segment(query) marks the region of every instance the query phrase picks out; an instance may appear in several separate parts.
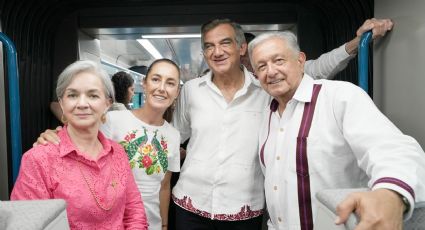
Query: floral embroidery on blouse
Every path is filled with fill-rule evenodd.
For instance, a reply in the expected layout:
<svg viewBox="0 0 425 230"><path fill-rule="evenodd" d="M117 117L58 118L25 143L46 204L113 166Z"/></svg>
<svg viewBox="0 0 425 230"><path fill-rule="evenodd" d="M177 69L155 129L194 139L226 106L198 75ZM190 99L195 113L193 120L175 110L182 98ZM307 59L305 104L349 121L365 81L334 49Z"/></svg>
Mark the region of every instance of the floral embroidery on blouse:
<svg viewBox="0 0 425 230"><path fill-rule="evenodd" d="M161 135L160 142L157 137L158 130L154 130L154 135L150 143L148 143L148 138L147 129L143 126L143 135L136 138L136 133L140 130L133 130L128 133L120 143L125 150L129 158L130 166L132 169L136 167L145 169L147 175L151 175L155 173L161 173L161 167L164 173L167 171L168 165L168 146L167 141L164 136Z"/></svg>

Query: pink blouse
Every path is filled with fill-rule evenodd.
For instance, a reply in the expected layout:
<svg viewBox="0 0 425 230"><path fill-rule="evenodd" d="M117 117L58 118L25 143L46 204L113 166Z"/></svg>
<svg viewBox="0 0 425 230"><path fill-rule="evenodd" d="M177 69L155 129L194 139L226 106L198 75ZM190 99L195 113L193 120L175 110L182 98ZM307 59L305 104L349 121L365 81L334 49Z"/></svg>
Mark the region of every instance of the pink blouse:
<svg viewBox="0 0 425 230"><path fill-rule="evenodd" d="M32 148L23 155L20 171L11 195L11 200L52 199L64 199L67 203L67 214L71 229L142 229L146 230L148 225L142 200L129 166L127 157L121 146L105 137L100 131L98 137L104 148L97 160L91 160L78 150L72 142L67 132L66 125L58 134L61 141L59 145L49 144L45 146L40 145Z"/></svg>

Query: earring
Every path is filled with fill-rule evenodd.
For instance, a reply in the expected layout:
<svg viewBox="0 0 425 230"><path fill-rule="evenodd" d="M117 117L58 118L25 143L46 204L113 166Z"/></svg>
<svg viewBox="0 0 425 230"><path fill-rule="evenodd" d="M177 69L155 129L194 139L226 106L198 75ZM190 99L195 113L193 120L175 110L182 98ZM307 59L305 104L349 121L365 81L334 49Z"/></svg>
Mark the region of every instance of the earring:
<svg viewBox="0 0 425 230"><path fill-rule="evenodd" d="M147 94L143 93L143 104L147 103L146 102L146 95Z"/></svg>
<svg viewBox="0 0 425 230"><path fill-rule="evenodd" d="M174 110L175 109L177 101L177 99L175 99L172 104L171 106Z"/></svg>
<svg viewBox="0 0 425 230"><path fill-rule="evenodd" d="M103 124L106 123L106 113L102 114L100 120L101 118L101 121Z"/></svg>
<svg viewBox="0 0 425 230"><path fill-rule="evenodd" d="M61 119L60 119L62 123L66 125L68 121L64 115L62 113Z"/></svg>

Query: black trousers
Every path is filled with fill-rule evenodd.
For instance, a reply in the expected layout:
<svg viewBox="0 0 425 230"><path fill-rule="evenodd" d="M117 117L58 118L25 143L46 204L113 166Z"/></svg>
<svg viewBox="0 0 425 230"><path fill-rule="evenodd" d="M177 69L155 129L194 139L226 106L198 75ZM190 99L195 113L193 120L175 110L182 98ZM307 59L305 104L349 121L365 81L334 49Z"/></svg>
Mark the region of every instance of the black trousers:
<svg viewBox="0 0 425 230"><path fill-rule="evenodd" d="M263 219L262 215L251 219L239 221L227 221L213 220L195 214L191 212L187 211L176 205L175 204L176 214L176 230L261 230L262 226L262 219Z"/></svg>

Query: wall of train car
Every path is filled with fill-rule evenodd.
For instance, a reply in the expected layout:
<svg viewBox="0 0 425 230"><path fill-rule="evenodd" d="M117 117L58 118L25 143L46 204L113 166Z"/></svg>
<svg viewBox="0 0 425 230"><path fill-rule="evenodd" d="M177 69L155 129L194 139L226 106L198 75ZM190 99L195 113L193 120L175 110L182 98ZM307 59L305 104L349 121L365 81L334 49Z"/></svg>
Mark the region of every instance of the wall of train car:
<svg viewBox="0 0 425 230"><path fill-rule="evenodd" d="M374 50L374 100L383 113L387 115L403 132L416 138L424 148L425 146L425 126L423 120L425 116L425 103L423 94L425 85L425 66L424 62L425 58L425 43L422 41L425 36L425 16L423 12L425 9L425 2L420 0L399 1L395 0L376 0L375 15L378 17L390 17L394 22L395 26L393 31L381 42L375 43Z"/></svg>

